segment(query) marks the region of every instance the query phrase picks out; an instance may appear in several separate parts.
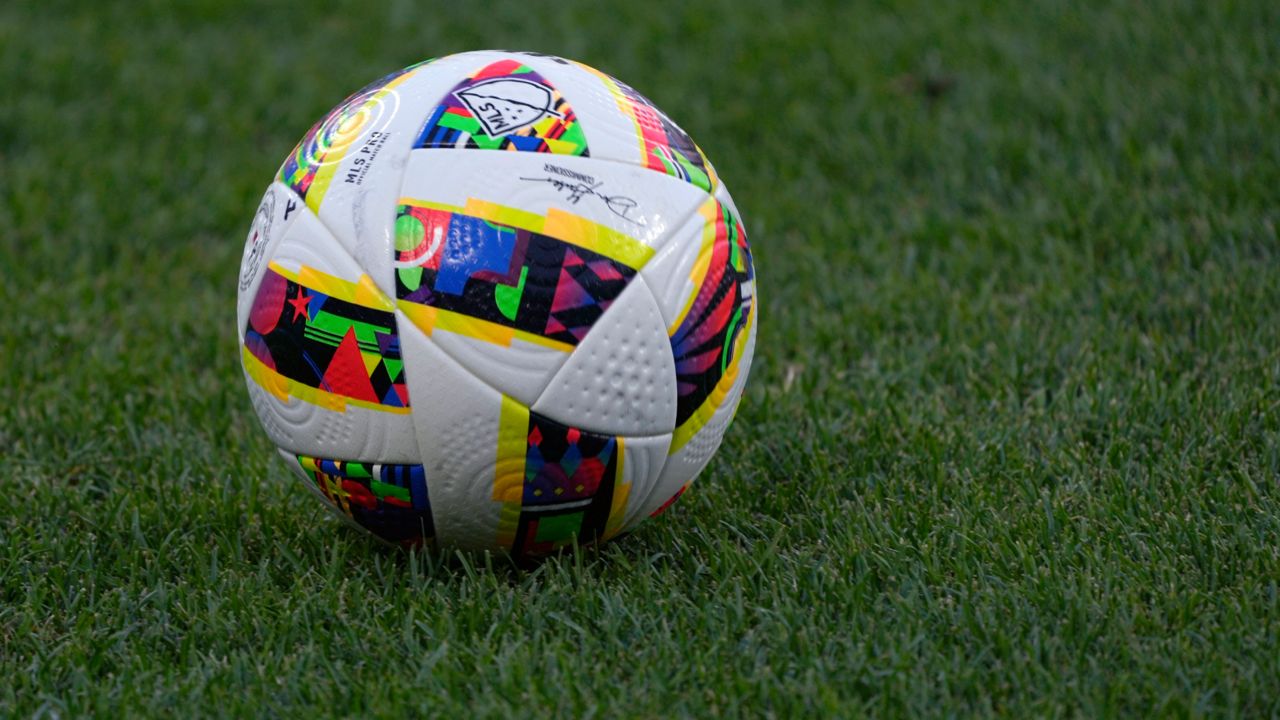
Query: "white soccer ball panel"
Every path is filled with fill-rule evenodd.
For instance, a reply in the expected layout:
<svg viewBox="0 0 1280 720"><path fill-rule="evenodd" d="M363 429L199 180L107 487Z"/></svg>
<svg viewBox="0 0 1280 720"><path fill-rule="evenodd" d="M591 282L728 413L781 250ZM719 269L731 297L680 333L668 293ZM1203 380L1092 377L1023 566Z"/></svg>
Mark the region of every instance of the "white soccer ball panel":
<svg viewBox="0 0 1280 720"><path fill-rule="evenodd" d="M396 328L390 300L377 289L370 278L310 210L287 190L277 190L278 199L293 209L286 229L262 258L255 282L240 298L245 323L240 327L242 364L255 409L274 444L288 451L329 458L363 459L376 458L385 462L417 462L413 427L404 395L393 386L399 351L391 346L385 358L379 339L394 336Z"/></svg>
<svg viewBox="0 0 1280 720"><path fill-rule="evenodd" d="M649 516L648 501L658 487L663 469L667 461L671 434L646 437L630 437L625 439L624 452L623 480L626 485L626 506L620 525L620 531L628 531L635 528Z"/></svg>
<svg viewBox="0 0 1280 720"><path fill-rule="evenodd" d="M674 429L676 414L675 371L671 347L662 316L642 278L636 277L608 308L574 351L533 406L533 410L563 423L613 435L653 435L669 433Z"/></svg>
<svg viewBox="0 0 1280 720"><path fill-rule="evenodd" d="M651 290L666 327L671 332L698 289L695 283L694 269L704 252L702 240L707 223L703 213L695 212L688 215L680 226L671 230L672 240L664 245L641 271L641 275ZM701 200L700 207L708 203L709 199L704 196Z"/></svg>
<svg viewBox="0 0 1280 720"><path fill-rule="evenodd" d="M517 337L504 339L500 344L487 339L445 329L435 328L430 336L436 345L483 382L526 405L531 405L539 398L550 381L563 366L571 355L563 349L552 348Z"/></svg>
<svg viewBox="0 0 1280 720"><path fill-rule="evenodd" d="M494 546L501 505L495 498L494 478L498 460L498 445L503 395L479 380L415 327L407 322L401 337L410 394L416 407L423 408L414 414L422 465L425 469L435 524L436 542L447 547L480 548Z"/></svg>

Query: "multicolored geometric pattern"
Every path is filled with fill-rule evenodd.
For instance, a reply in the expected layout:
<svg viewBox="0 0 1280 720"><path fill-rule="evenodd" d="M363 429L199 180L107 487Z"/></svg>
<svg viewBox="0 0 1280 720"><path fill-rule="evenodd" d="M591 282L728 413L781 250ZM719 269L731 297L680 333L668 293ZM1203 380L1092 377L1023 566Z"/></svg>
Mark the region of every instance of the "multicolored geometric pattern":
<svg viewBox="0 0 1280 720"><path fill-rule="evenodd" d="M423 465L384 464L328 459L297 455L298 462L328 500L352 520L387 541L410 547L421 545L435 536Z"/></svg>
<svg viewBox="0 0 1280 720"><path fill-rule="evenodd" d="M652 248L614 230L553 208L544 216L473 199L461 208L402 198L396 223L396 288L398 307L428 334L437 327L506 346L516 338L569 352L653 254Z"/></svg>
<svg viewBox="0 0 1280 720"><path fill-rule="evenodd" d="M711 416L723 402L736 376L746 343L738 341L749 329L755 315L753 266L745 232L728 207L712 199L698 209L705 221L701 249L691 275L696 290L669 331L677 375L677 426L671 452L678 450Z"/></svg>
<svg viewBox="0 0 1280 720"><path fill-rule="evenodd" d="M507 59L495 62L477 71L456 86L430 116L415 144L417 148L473 148L511 150L581 156L589 156L585 135L571 106L548 81L519 61Z"/></svg>
<svg viewBox="0 0 1280 720"><path fill-rule="evenodd" d="M370 84L353 94L333 109L311 128L280 168L277 178L296 192L313 211L317 212L341 161L360 140L367 138L391 120L398 106L398 98L393 89L408 79L412 72L432 61L427 60L390 74Z"/></svg>
<svg viewBox="0 0 1280 720"><path fill-rule="evenodd" d="M393 304L365 274L355 283L303 266L296 274L273 262L269 264L253 304L245 331L242 356L247 374L259 385L278 398L296 397L333 410L343 411L348 404L387 412L406 413L410 407Z"/></svg>
<svg viewBox="0 0 1280 720"><path fill-rule="evenodd" d="M631 485L620 482L623 475L623 438L584 431L557 423L504 396L499 434L498 461L495 472L493 499L503 503L499 523L499 543L517 557L545 554L576 541L583 545L618 534Z"/></svg>
<svg viewBox="0 0 1280 720"><path fill-rule="evenodd" d="M688 182L711 193L718 183L714 169L705 155L692 139L649 100L625 83L589 66L578 63L580 67L600 78L612 94L621 112L632 119L642 148L642 162L645 167L659 171Z"/></svg>

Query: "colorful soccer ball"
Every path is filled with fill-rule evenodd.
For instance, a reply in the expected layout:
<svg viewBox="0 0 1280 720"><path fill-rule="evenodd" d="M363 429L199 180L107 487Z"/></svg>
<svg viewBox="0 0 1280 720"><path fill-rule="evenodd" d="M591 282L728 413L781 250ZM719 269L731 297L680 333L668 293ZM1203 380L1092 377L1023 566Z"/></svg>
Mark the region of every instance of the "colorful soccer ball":
<svg viewBox="0 0 1280 720"><path fill-rule="evenodd" d="M313 127L283 164L257 210L244 250L237 306L243 367L255 411L287 464L342 517L394 544L504 550L518 557L608 539L663 511L687 488L716 451L741 397L752 357L757 325L752 261L738 210L708 160L684 131L629 85L575 61L528 53L485 51L448 56L397 71L350 96Z"/></svg>

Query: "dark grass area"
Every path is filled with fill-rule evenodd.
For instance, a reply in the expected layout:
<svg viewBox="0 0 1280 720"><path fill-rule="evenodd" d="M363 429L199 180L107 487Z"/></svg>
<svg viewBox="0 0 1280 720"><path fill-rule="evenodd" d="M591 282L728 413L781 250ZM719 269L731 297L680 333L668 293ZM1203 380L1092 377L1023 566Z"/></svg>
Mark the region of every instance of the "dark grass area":
<svg viewBox="0 0 1280 720"><path fill-rule="evenodd" d="M1271 2L791 4L755 0L660 8L644 3L494 3L484 9L401 2L373 9L361 3L7 3L0 7L0 485L0 716L289 714L650 716L687 715L1280 715L1280 134L1280 14ZM761 337L748 395L719 457L674 510L607 548L568 553L525 571L494 558L438 558L387 551L335 523L277 462L249 407L235 352L234 297L242 241L262 188L306 127L353 88L415 60L483 46L530 49L578 58L627 80L676 117L713 159L745 215L760 274Z"/></svg>

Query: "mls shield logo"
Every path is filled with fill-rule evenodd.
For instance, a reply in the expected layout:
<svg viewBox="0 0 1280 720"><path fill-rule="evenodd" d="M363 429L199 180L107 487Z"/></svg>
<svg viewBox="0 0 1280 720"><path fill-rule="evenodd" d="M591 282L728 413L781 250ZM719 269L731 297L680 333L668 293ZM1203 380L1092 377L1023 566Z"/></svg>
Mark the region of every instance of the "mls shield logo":
<svg viewBox="0 0 1280 720"><path fill-rule="evenodd" d="M554 109L555 102L552 90L546 86L532 81L508 77L487 80L455 92L454 96L467 108L478 121L486 134L492 137L502 136L528 127L549 116L563 119L563 115Z"/></svg>

